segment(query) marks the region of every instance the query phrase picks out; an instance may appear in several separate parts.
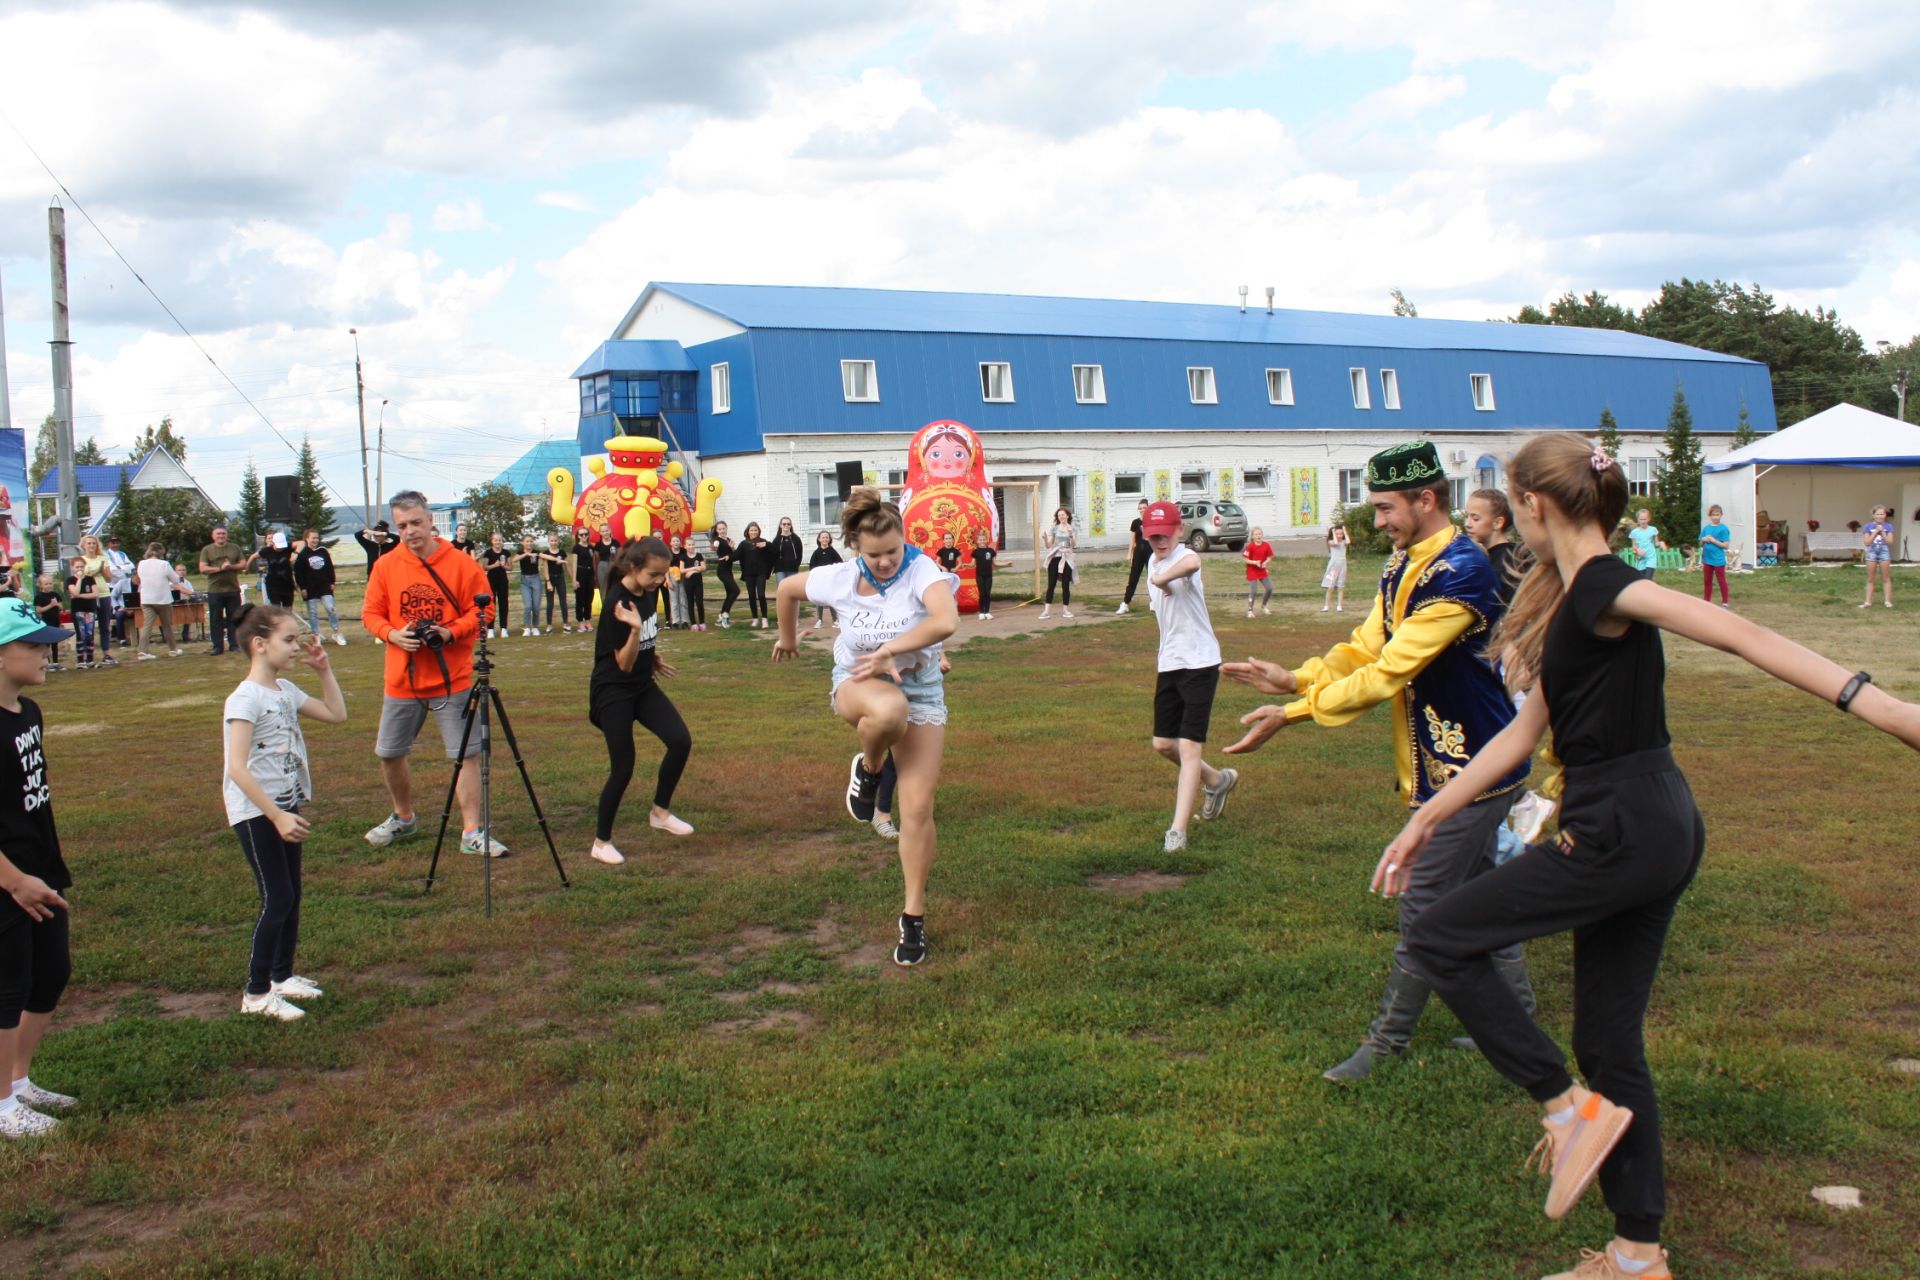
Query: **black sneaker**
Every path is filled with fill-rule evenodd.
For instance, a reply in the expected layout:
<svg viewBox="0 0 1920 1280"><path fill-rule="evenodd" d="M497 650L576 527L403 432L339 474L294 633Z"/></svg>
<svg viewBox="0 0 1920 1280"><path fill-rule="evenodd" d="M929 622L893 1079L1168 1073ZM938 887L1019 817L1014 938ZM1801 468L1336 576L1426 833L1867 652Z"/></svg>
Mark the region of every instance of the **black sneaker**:
<svg viewBox="0 0 1920 1280"><path fill-rule="evenodd" d="M898 919L899 942L893 952L893 961L902 968L916 966L924 961L929 951L925 930L924 917L915 917L903 914Z"/></svg>
<svg viewBox="0 0 1920 1280"><path fill-rule="evenodd" d="M856 753L852 760L846 803L848 811L855 820L864 823L871 823L876 809L876 801L880 775L864 770L862 753Z"/></svg>

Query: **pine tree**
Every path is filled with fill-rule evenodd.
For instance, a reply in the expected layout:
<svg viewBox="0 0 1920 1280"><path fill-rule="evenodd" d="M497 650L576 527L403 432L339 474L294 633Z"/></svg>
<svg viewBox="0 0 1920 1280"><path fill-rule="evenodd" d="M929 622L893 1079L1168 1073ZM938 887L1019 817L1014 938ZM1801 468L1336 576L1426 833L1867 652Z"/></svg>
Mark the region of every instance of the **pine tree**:
<svg viewBox="0 0 1920 1280"><path fill-rule="evenodd" d="M157 427L151 423L135 439L129 453L129 460L137 463L142 460L155 448L163 448L177 461L183 464L186 460L187 444L183 437L176 434L170 415L164 415Z"/></svg>
<svg viewBox="0 0 1920 1280"><path fill-rule="evenodd" d="M1743 395L1740 399L1736 428L1733 438L1733 448L1738 449L1754 442L1757 438L1757 434L1752 427L1747 404Z"/></svg>
<svg viewBox="0 0 1920 1280"><path fill-rule="evenodd" d="M254 463L249 459L243 474L238 507L233 513L233 527L230 531L230 538L241 550L255 549L260 534L266 525L263 485Z"/></svg>
<svg viewBox="0 0 1920 1280"><path fill-rule="evenodd" d="M319 532L323 542L331 539L336 531L336 523L327 499L324 483L319 473L309 438L303 437L296 473L296 506L299 516L299 530L313 529Z"/></svg>
<svg viewBox="0 0 1920 1280"><path fill-rule="evenodd" d="M1612 414L1609 406L1604 406L1598 425L1598 441L1600 448L1617 461L1620 457L1623 444L1617 421Z"/></svg>
<svg viewBox="0 0 1920 1280"><path fill-rule="evenodd" d="M1667 543L1678 546L1682 539L1692 541L1700 527L1700 499L1703 459L1699 443L1693 431L1691 413L1681 385L1677 383L1665 435L1662 457L1658 469L1658 487L1660 498L1660 515Z"/></svg>

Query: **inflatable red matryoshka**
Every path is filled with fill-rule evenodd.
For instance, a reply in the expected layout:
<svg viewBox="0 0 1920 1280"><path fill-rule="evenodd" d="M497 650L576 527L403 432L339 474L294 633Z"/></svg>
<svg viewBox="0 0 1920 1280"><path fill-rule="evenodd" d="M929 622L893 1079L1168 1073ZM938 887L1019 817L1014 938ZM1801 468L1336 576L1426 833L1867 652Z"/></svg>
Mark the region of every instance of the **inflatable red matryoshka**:
<svg viewBox="0 0 1920 1280"><path fill-rule="evenodd" d="M985 477L984 451L978 436L962 422L941 419L925 425L910 442L907 471L899 499L907 541L932 556L941 548L944 535L951 533L963 557L956 572L963 582L956 598L962 612L978 611L978 593L970 554L978 532L986 532L991 546L999 546L999 523L992 490Z"/></svg>

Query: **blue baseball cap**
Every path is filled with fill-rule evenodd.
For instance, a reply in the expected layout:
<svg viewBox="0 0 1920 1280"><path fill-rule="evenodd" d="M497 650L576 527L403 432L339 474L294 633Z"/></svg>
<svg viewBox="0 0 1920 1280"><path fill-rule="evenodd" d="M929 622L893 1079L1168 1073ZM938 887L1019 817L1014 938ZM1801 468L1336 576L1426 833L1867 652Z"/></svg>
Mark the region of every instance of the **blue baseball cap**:
<svg viewBox="0 0 1920 1280"><path fill-rule="evenodd" d="M47 625L32 609L26 601L17 597L0 598L0 645L18 642L50 645L70 638L73 634L72 630Z"/></svg>

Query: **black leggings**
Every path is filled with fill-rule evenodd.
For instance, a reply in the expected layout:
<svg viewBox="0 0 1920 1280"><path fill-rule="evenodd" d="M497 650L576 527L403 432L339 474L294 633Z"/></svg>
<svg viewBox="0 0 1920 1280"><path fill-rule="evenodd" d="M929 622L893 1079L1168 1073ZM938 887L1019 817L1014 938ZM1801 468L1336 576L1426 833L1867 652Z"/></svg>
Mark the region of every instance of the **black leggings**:
<svg viewBox="0 0 1920 1280"><path fill-rule="evenodd" d="M653 804L665 809L670 808L673 793L691 755L692 737L681 715L656 683L635 696L611 699L596 708L596 714L607 745L610 771L599 800L596 833L600 841L610 841L622 797L633 775L635 760L633 726L637 723L659 738L666 749L658 772Z"/></svg>
<svg viewBox="0 0 1920 1280"><path fill-rule="evenodd" d="M983 614L990 614L992 610L992 598L993 576L991 572L976 573L976 580L979 599L978 613Z"/></svg>
<svg viewBox="0 0 1920 1280"><path fill-rule="evenodd" d="M595 586L591 579L575 585L574 601L576 620L583 624L590 620L592 613L592 605Z"/></svg>
<svg viewBox="0 0 1920 1280"><path fill-rule="evenodd" d="M1048 561L1048 582L1045 603L1050 606L1053 600L1056 585L1060 586L1064 606L1071 606L1071 587L1073 580L1073 569L1061 559L1055 558Z"/></svg>
<svg viewBox="0 0 1920 1280"><path fill-rule="evenodd" d="M1135 594L1144 569L1151 554L1151 547L1143 541L1132 553L1128 580L1122 602L1130 605Z"/></svg>
<svg viewBox="0 0 1920 1280"><path fill-rule="evenodd" d="M302 844L285 842L272 822L264 816L256 816L234 826L247 862L254 873L262 904L253 934L246 992L252 995L265 995L273 982L282 982L292 976L302 894L301 875Z"/></svg>
<svg viewBox="0 0 1920 1280"><path fill-rule="evenodd" d="M768 605L766 592L767 578L763 575L746 577L745 584L751 617L759 619L768 617Z"/></svg>
<svg viewBox="0 0 1920 1280"><path fill-rule="evenodd" d="M703 573L695 573L684 576L683 581L687 603L688 617L681 621L693 624L705 625L706 617L703 581Z"/></svg>
<svg viewBox="0 0 1920 1280"><path fill-rule="evenodd" d="M724 592L724 597L718 611L723 614L729 613L740 595L740 589L730 567L724 567L719 570L720 579Z"/></svg>
<svg viewBox="0 0 1920 1280"><path fill-rule="evenodd" d="M494 599L495 626L501 629L509 629L510 613L507 576L504 571L498 572L497 578L495 571L488 571L487 576L490 591ZM523 625L531 625L531 620L523 619Z"/></svg>
<svg viewBox="0 0 1920 1280"><path fill-rule="evenodd" d="M0 1031L18 1028L22 1013L45 1014L53 1012L71 976L68 911L56 908L49 919L34 922L11 901L0 907L0 993Z"/></svg>
<svg viewBox="0 0 1920 1280"><path fill-rule="evenodd" d="M1547 1102L1572 1088L1565 1057L1551 1038L1526 1014L1516 994L1491 962L1490 951L1512 944L1571 930L1574 942L1573 1048L1590 1088L1634 1113L1633 1122L1598 1174L1619 1235L1629 1240L1656 1243L1666 1207L1660 1117L1644 1046L1644 1018L1675 906L1698 870L1706 835L1688 785L1665 748L1567 769L1558 841L1531 849L1458 887L1422 912L1403 937L1408 961L1454 1011L1493 1067L1539 1102Z"/></svg>
<svg viewBox="0 0 1920 1280"><path fill-rule="evenodd" d="M567 625L569 621L564 578L549 577L546 595L545 614L546 626L551 627L554 623L554 617L557 603L562 625Z"/></svg>

